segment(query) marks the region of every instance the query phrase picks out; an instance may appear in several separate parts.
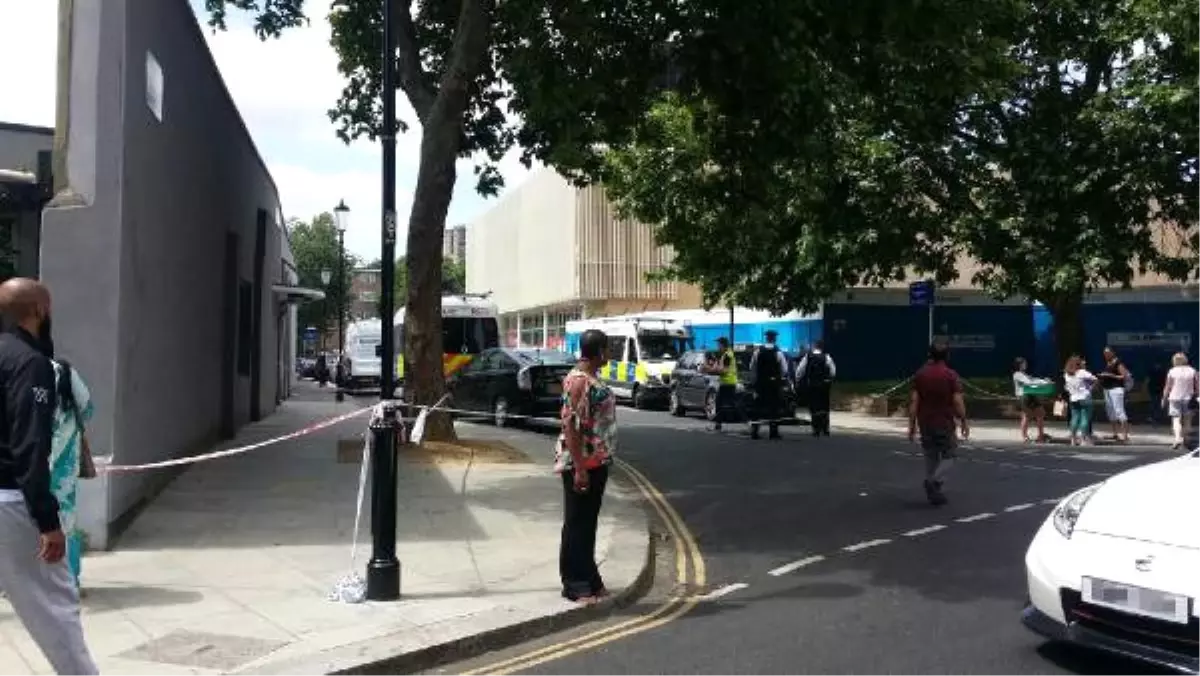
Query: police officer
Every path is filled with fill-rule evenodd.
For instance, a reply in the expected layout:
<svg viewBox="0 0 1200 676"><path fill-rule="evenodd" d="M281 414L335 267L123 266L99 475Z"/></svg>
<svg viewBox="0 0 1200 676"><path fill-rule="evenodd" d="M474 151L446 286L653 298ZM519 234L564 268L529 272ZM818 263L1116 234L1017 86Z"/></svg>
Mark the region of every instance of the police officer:
<svg viewBox="0 0 1200 676"><path fill-rule="evenodd" d="M736 409L738 377L736 358L729 341L726 337L719 337L718 342L718 354L715 360L707 365L705 371L718 377L718 389L715 402L716 412L713 425L711 429L719 432L722 428L722 422L726 420L733 421L733 413Z"/></svg>
<svg viewBox="0 0 1200 676"><path fill-rule="evenodd" d="M783 378L788 369L786 357L776 344L777 332L771 329L765 332L766 344L759 346L751 357L750 370L754 375L755 405L757 420L767 420L770 439L781 439L778 428L782 407L782 396ZM750 437L757 440L760 422L750 422Z"/></svg>
<svg viewBox="0 0 1200 676"><path fill-rule="evenodd" d="M65 559L66 543L59 516L59 506L51 488L50 461L55 405L55 379L53 366L43 350L50 344L50 293L36 280L16 278L0 284L0 307L7 331L0 335L0 395L4 400L0 408L0 583L14 611L58 674L98 674L84 639L78 591Z"/></svg>
<svg viewBox="0 0 1200 676"><path fill-rule="evenodd" d="M807 387L813 436L830 436L830 398L832 382L836 375L836 367L831 356L825 352L822 340L816 340L810 352L803 357L797 369L797 380L801 387Z"/></svg>

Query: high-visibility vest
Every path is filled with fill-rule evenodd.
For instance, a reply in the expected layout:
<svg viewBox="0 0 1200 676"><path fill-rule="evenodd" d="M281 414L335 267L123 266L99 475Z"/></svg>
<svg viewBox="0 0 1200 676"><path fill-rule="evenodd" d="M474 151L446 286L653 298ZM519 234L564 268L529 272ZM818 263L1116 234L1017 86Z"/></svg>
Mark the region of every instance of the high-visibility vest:
<svg viewBox="0 0 1200 676"><path fill-rule="evenodd" d="M727 349L723 356L729 360L729 367L722 372L719 377L719 383L722 385L738 385L737 363L735 355L732 349Z"/></svg>

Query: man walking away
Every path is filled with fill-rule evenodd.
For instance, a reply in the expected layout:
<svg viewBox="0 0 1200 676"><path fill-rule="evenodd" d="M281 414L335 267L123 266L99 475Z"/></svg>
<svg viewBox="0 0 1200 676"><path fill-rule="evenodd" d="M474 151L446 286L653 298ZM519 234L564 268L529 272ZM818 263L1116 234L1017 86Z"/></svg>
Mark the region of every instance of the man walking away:
<svg viewBox="0 0 1200 676"><path fill-rule="evenodd" d="M715 401L716 409L712 429L714 431L721 431L723 421L727 418L733 422L733 412L736 408L738 378L736 358L728 339L721 336L718 340L719 350L715 362L706 366L705 372L714 375L718 376L718 389Z"/></svg>
<svg viewBox="0 0 1200 676"><path fill-rule="evenodd" d="M909 409L909 440L914 442L919 428L925 462L925 474L924 487L927 498L934 506L944 505L947 501L942 490L944 477L956 457L955 421L959 422L963 439L968 438L969 432L961 383L958 374L947 365L948 347L943 341L936 341L930 346L929 361L914 374Z"/></svg>
<svg viewBox="0 0 1200 676"><path fill-rule="evenodd" d="M758 347L751 358L750 370L755 376L754 384L756 404L756 416L759 420L766 419L768 426L770 439L781 439L778 428L782 408L782 379L788 368L787 359L776 344L777 332L772 329L765 332L766 344ZM757 440L760 422L752 422L750 426L750 437Z"/></svg>
<svg viewBox="0 0 1200 676"><path fill-rule="evenodd" d="M4 399L0 423L0 584L19 619L58 674L98 674L84 639L78 592L65 558L66 542L59 518L59 505L53 494L50 479L50 463L55 396L55 374L49 358L38 350L50 328L50 294L43 285L31 279L16 278L0 284L0 308L9 331L0 336L0 391Z"/></svg>
<svg viewBox="0 0 1200 676"><path fill-rule="evenodd" d="M807 388L813 436L830 436L830 398L832 382L836 375L836 366L831 356L824 351L823 340L816 340L810 352L803 357L797 369L797 378L798 386Z"/></svg>

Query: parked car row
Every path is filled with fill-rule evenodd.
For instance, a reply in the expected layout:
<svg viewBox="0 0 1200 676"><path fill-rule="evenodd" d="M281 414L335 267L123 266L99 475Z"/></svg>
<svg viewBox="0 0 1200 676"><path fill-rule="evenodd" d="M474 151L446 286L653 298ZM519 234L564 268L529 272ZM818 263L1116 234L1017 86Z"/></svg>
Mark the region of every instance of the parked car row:
<svg viewBox="0 0 1200 676"><path fill-rule="evenodd" d="M561 380L573 367L576 358L565 352L532 348L491 348L479 354L465 367L449 378L448 386L456 409L480 413L503 427L522 417L556 418L561 404ZM718 376L703 373L701 367L716 356L715 352L692 350L681 354L667 381L669 388L668 411L679 417L698 411L711 421L716 417ZM753 374L750 369L753 347L738 347L735 351L739 374L737 415L746 421L766 414L757 410ZM781 381L783 408L777 415L785 419L794 417L801 402L792 383L799 355L786 354L790 371Z"/></svg>

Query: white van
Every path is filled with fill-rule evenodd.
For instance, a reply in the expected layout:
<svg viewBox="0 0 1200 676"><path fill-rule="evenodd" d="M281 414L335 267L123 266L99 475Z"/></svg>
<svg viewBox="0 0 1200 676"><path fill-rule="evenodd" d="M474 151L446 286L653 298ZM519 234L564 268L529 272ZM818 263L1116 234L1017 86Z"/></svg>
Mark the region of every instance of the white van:
<svg viewBox="0 0 1200 676"><path fill-rule="evenodd" d="M567 349L579 356L579 339L584 330L599 329L607 335L609 362L599 368L598 378L608 384L618 398L631 401L637 409L665 404L669 398L671 374L680 356L692 347L692 334L689 326L672 318L646 314L567 321L565 329Z"/></svg>
<svg viewBox="0 0 1200 676"><path fill-rule="evenodd" d="M376 388L380 386L381 368L381 360L379 354L382 336L380 319L354 321L346 328L343 363L343 388L350 390Z"/></svg>

